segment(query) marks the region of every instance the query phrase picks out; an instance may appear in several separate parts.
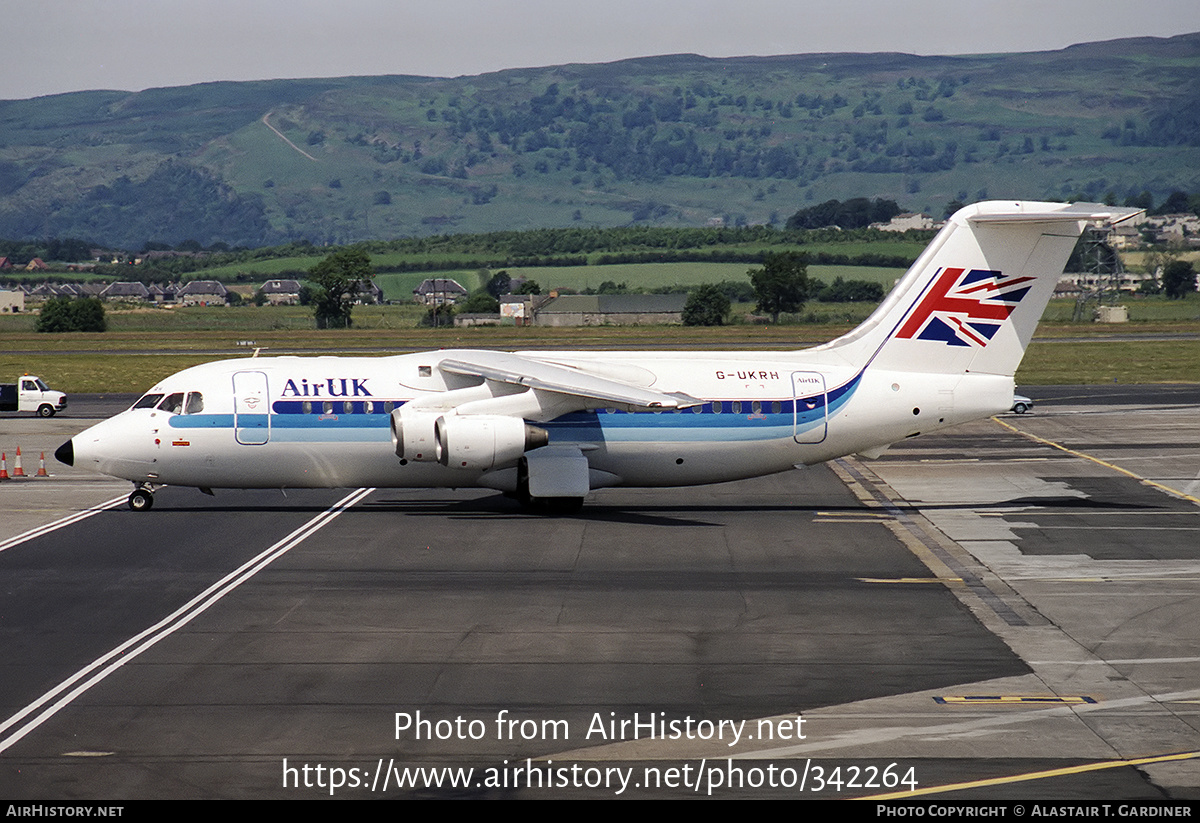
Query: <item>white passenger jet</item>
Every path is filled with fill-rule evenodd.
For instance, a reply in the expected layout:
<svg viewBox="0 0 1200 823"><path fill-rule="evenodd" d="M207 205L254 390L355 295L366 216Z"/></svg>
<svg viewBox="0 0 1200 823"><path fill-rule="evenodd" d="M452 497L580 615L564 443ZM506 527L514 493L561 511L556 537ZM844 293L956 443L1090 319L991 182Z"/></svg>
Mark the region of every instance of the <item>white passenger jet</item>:
<svg viewBox="0 0 1200 823"><path fill-rule="evenodd" d="M1088 221L1120 222L1140 212L1092 204L994 201L968 206L954 215L874 313L857 329L827 344L795 352L517 352L450 350L382 357L287 357L228 360L189 368L158 383L130 409L75 436L54 453L59 461L134 482L129 504L133 510L150 510L155 488L167 485L213 488L487 487L555 508L576 508L590 490L613 486L684 486L756 477L856 453L873 458L897 441L1009 410L1013 402L1014 373L1074 245Z"/></svg>

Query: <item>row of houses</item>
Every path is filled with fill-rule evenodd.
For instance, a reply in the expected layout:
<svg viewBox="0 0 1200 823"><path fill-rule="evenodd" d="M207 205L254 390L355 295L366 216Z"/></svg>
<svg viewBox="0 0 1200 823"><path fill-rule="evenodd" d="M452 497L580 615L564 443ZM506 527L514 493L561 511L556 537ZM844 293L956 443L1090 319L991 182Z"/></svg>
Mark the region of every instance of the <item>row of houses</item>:
<svg viewBox="0 0 1200 823"><path fill-rule="evenodd" d="M1116 249L1130 249L1141 248L1149 243L1196 247L1200 247L1200 217L1190 213L1170 214L1145 216L1136 224L1128 221L1115 227L1110 236L1110 241ZM869 227L883 231L902 232L911 229L940 229L944 223L922 213L905 213L894 216L888 223L874 223Z"/></svg>
<svg viewBox="0 0 1200 823"><path fill-rule="evenodd" d="M1059 279L1053 296L1063 298L1072 298L1101 289L1118 291L1133 295L1138 292L1146 281L1154 279L1152 275L1139 272L1122 271L1109 274L1099 274L1087 272L1079 273L1066 273Z"/></svg>
<svg viewBox="0 0 1200 823"><path fill-rule="evenodd" d="M1113 229L1112 243L1115 248L1122 249L1140 248L1148 243L1163 244L1195 248L1200 247L1200 217L1190 213L1171 214L1147 216L1144 220L1136 225L1120 224Z"/></svg>
<svg viewBox="0 0 1200 823"><path fill-rule="evenodd" d="M63 297L72 298L98 298L104 301L166 305L223 305L229 302L230 290L217 280L197 280L186 283L146 284L136 281L126 281L105 284L101 282L21 284L9 288L31 302ZM295 279L268 280L257 291L262 294L266 302L272 305L294 305L300 302L301 283ZM383 303L383 292L375 283L360 285L360 303Z"/></svg>
<svg viewBox="0 0 1200 823"><path fill-rule="evenodd" d="M0 271L11 271L18 270L30 272L41 271L49 271L50 267L40 258L36 257L25 264L15 264L8 256L0 256Z"/></svg>
<svg viewBox="0 0 1200 823"><path fill-rule="evenodd" d="M291 279L267 280L258 291L269 305L298 305L300 301L301 282ZM384 292L376 283L359 281L356 284L356 303L360 305L369 304L381 304L385 302Z"/></svg>
<svg viewBox="0 0 1200 823"><path fill-rule="evenodd" d="M922 213L906 213L897 214L886 223L871 223L869 228L892 232L904 232L910 230L926 230L939 229L944 225L944 221L936 221L929 215Z"/></svg>
<svg viewBox="0 0 1200 823"><path fill-rule="evenodd" d="M22 284L10 287L12 291L21 293L31 302L42 301L54 298L94 298L115 302L138 302L159 304L206 305L223 304L227 302L229 292L221 282L198 280L183 284L145 284L137 281L108 283L99 282Z"/></svg>

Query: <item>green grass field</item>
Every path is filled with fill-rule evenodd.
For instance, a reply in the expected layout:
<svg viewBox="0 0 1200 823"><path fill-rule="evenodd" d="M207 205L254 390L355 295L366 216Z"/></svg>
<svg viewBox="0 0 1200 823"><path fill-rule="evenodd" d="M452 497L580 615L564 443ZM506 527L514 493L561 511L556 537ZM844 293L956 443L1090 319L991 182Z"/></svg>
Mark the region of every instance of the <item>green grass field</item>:
<svg viewBox="0 0 1200 823"><path fill-rule="evenodd" d="M596 288L604 281L625 282L632 289L650 289L668 286L688 286L732 280L745 280L752 263L684 263L680 262L549 267L503 267L512 276L536 280L545 292L558 287L581 291L589 287ZM410 300L413 290L425 279L431 277L448 277L456 280L470 291L482 287L477 273L488 256L462 254L453 256L455 260L477 258L481 265L467 269L449 269L433 272L380 273L375 279L388 300ZM209 269L188 275L188 279L215 279L230 281L240 276L257 287L263 281L287 273L305 272L323 258L319 257L298 257L258 261ZM836 277L881 282L887 289L904 273L904 269L855 266L809 265L809 276L830 282ZM439 258L438 255L372 255L373 265L382 266ZM870 252L870 244L846 244L856 248L843 250L833 247L837 253L856 254ZM907 253L907 248L893 251L889 245L887 253Z"/></svg>
<svg viewBox="0 0 1200 823"><path fill-rule="evenodd" d="M666 287L685 287L727 281L748 282L747 272L754 266L744 263L663 263L659 264L617 264L601 266L551 267L512 267L504 269L514 278L521 277L536 281L544 293L561 288L581 292L588 288L596 289L604 282L624 283L631 289L654 289ZM436 276L454 279L469 290L481 288L476 269L431 273L385 273L377 276L376 281L390 300L411 299L413 290L427 277ZM808 266L809 277L831 283L838 275L848 280L867 280L880 283L888 290L903 273L904 269L851 266L814 266Z"/></svg>
<svg viewBox="0 0 1200 823"><path fill-rule="evenodd" d="M1120 302L1128 311L1130 324L1137 326L1143 323L1162 323L1200 321L1200 300L1193 298L1189 300L1169 300L1159 297L1149 298L1127 298ZM1042 323L1071 323L1075 307L1075 300L1062 299L1051 301L1042 317Z"/></svg>
<svg viewBox="0 0 1200 823"><path fill-rule="evenodd" d="M381 354L444 348L556 349L607 348L643 350L786 350L806 348L826 341L849 329L851 324L699 327L602 327L566 329L500 327L469 329L383 329L359 328L342 332L294 331L118 332L46 336L29 333L1 333L0 373L11 379L24 372L39 374L55 388L68 392L138 392L176 371L202 362L251 355L254 347L237 345L248 339L266 355L292 353L307 355L344 354ZM1200 340L1113 339L1113 331L1090 326L1051 326L1031 346L1017 376L1019 384L1197 382L1200 378ZM1157 331L1200 333L1200 324L1155 326Z"/></svg>
<svg viewBox="0 0 1200 823"><path fill-rule="evenodd" d="M1129 384L1195 382L1200 381L1200 340L1146 341L1111 340L1098 339L1086 342L1056 342L1035 340L1028 349L1016 376L1018 385L1041 385L1119 383Z"/></svg>
<svg viewBox="0 0 1200 823"><path fill-rule="evenodd" d="M418 328L422 307L406 304L356 307L351 330L317 331L307 307L196 307L168 309L109 309L107 334L37 334L34 313L0 316L0 374L11 380L24 371L40 375L56 388L69 392L137 392L179 369L211 360L251 355L257 346L266 354L384 354L437 348L566 349L580 348L742 350L784 350L805 348L830 340L862 321L875 307L869 304L811 304L779 326L742 324L713 328L670 326L563 328ZM1125 324L1071 323L1074 300L1052 301L1018 375L1020 384L1176 382L1200 382L1200 339L1153 339L1168 335L1200 336L1200 299L1137 298L1126 301L1132 322ZM643 265L525 270L547 287L573 281L579 286L600 285L587 279L599 270L616 280L653 277L655 284L718 282L746 272L743 264L677 264ZM842 276L865 279L873 275L881 282L898 274L894 270L835 268ZM832 280L825 267L811 267L812 276ZM753 304L737 304L733 315L743 318ZM422 275L383 275L398 286L403 279ZM563 280L538 279L549 272L560 273Z"/></svg>

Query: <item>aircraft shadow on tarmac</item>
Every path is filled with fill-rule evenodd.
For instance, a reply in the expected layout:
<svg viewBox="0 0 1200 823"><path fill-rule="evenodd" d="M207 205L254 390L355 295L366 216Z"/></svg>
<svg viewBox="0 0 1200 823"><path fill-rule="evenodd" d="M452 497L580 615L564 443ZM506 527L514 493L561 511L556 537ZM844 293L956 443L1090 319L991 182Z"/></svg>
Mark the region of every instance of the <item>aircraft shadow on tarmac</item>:
<svg viewBox="0 0 1200 823"><path fill-rule="evenodd" d="M346 514L392 513L420 517L447 517L457 520L502 520L551 518L636 525L721 527L723 523L708 519L705 515L760 513L816 514L821 513L880 515L883 510L858 506L751 503L740 504L628 505L588 504L576 512L557 512L522 506L518 501L501 494L465 498L460 497L405 499L394 497L368 500ZM985 503L975 502L922 503L918 505L898 503L896 509L909 514L921 511L1009 511L1016 508L1093 511L1144 511L1168 508L1144 502L1106 500L1065 495L1060 497L1034 496ZM320 514L329 506L297 501L265 505L260 501L247 501L243 504L227 502L215 503L208 497L192 502L177 498L162 501L151 515L254 512L265 514Z"/></svg>
<svg viewBox="0 0 1200 823"><path fill-rule="evenodd" d="M706 503L649 505L590 503L575 511L556 511L524 506L508 495L473 492L470 496L426 490L415 497L403 497L393 490L385 490L351 509L347 514L391 513L419 517L446 517L456 520L514 520L546 517L591 522L684 527L721 527L718 515L756 513L811 514L823 512L877 516L889 510L821 501L810 504L755 502L720 504ZM1031 496L997 501L931 502L911 503L898 500L890 510L907 513L947 511L1009 512L1018 508L1029 514L1030 510L1123 511L1136 512L1172 509L1170 499L1159 495L1132 501L1124 494L1097 494L1101 488L1077 489L1087 495ZM223 499L179 494L184 490L172 489L173 494L162 496L151 517L169 514L225 514L251 512L265 514L318 514L327 510L332 501L327 498L316 504L309 498L284 497L267 504L259 493L243 497L235 492L222 494Z"/></svg>
<svg viewBox="0 0 1200 823"><path fill-rule="evenodd" d="M846 514L879 514L878 510L855 506L819 504L800 505L784 502L777 504L755 503L750 504L620 505L589 504L575 512L555 512L523 507L515 500L501 494L471 499L435 500L406 500L394 498L369 501L362 505L361 511L390 511L412 516L449 517L453 519L503 519L552 518L637 525L720 527L727 524L699 518L704 515L760 513L796 514L826 512Z"/></svg>

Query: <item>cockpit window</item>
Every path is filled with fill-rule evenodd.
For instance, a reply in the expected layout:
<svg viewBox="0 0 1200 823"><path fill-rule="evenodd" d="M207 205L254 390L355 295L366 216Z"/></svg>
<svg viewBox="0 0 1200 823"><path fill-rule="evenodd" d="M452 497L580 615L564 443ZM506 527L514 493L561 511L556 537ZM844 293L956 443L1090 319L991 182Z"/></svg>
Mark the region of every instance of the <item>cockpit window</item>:
<svg viewBox="0 0 1200 823"><path fill-rule="evenodd" d="M133 409L150 408L155 407L164 395L160 393L152 393L145 395L136 402L132 407Z"/></svg>
<svg viewBox="0 0 1200 823"><path fill-rule="evenodd" d="M203 412L204 408L203 395L199 392L190 392L187 397L184 414L197 414Z"/></svg>
<svg viewBox="0 0 1200 823"><path fill-rule="evenodd" d="M158 409L171 414L178 414L182 411L184 400L184 393L174 393L169 395L159 404Z"/></svg>

